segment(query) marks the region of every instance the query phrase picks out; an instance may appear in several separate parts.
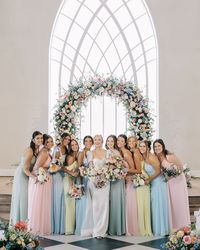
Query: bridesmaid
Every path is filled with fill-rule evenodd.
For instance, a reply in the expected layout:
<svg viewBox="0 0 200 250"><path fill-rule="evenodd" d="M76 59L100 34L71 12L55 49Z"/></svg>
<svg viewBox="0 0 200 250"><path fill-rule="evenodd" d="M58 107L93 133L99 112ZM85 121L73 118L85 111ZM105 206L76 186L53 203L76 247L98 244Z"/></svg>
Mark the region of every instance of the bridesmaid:
<svg viewBox="0 0 200 250"><path fill-rule="evenodd" d="M65 209L64 190L64 186L63 182L64 174L62 171L58 171L58 172L53 174L52 177L52 233L57 234L65 234ZM53 152L53 162L60 165L61 166L63 166L63 164L66 160L68 149L67 150L68 145L70 142L71 138L69 134L64 132L61 136L61 140L60 144L56 147L55 148Z"/></svg>
<svg viewBox="0 0 200 250"><path fill-rule="evenodd" d="M43 137L43 142L44 146L41 150L39 154L36 162L33 168L32 174L37 175L39 168L43 168L46 172L47 176L46 182L40 183L37 177L30 177L29 182L28 212L29 224L30 228L34 233L38 233L41 235L46 235L51 233L51 203L52 181L52 177L47 171L49 166L52 159L50 153L51 148L52 150L53 144L53 140L51 136L44 134Z"/></svg>
<svg viewBox="0 0 200 250"><path fill-rule="evenodd" d="M79 176L77 179L77 183L85 185L84 186L84 194L81 198L76 200L76 227L75 234L77 235L81 235L81 231L84 219L86 215L87 198L88 200L89 198L89 191L87 185L88 180L87 176ZM86 168L88 167L88 163L87 156L88 152L90 151L93 144L93 139L91 136L87 135L88 136L85 136L83 140L84 148L80 153L78 156L78 164L80 168L82 166Z"/></svg>
<svg viewBox="0 0 200 250"><path fill-rule="evenodd" d="M101 239L105 237L108 228L109 210L109 194L110 186L109 182L103 186L104 187L98 189L90 179L88 182L89 191L91 196L91 207L87 206L86 218L85 220L87 223L81 233L83 237L84 236L88 236L92 235L97 239ZM100 169L105 166L106 160L106 152L107 151L102 148L103 143L103 139L101 135L95 135L94 139L94 143L95 149L89 154L88 155L88 161L92 166L97 167Z"/></svg>
<svg viewBox="0 0 200 250"><path fill-rule="evenodd" d="M133 186L132 179L132 175L135 173L140 173L141 169L139 168L135 168L137 167L134 163L131 152L127 149L127 139L126 135L123 135L123 134L118 136L117 144L120 150L122 156L127 163L128 165L128 173L126 179L126 234L129 235L138 235L139 233L138 224L137 201L136 192Z"/></svg>
<svg viewBox="0 0 200 250"><path fill-rule="evenodd" d="M152 236L151 221L151 217L150 198L150 188L147 182L144 186L137 187L136 190L137 196L138 214L138 218L140 233L143 236ZM146 178L150 178L149 177L145 169L145 165L146 153L147 152L142 149L148 147L148 142L139 141L139 149L141 154L143 158L143 160L141 163L141 172Z"/></svg>
<svg viewBox="0 0 200 250"><path fill-rule="evenodd" d="M170 224L170 228L172 232L175 228L177 230L181 228L190 224L190 216L189 209L188 194L186 180L183 171L180 175L175 178L173 178L169 179L167 183L167 187L169 195L169 202ZM170 153L167 149L166 151L165 145L162 139L159 139L154 142L153 147L155 154L157 155L162 167L166 168L172 165L176 165L179 169L183 170L183 166L181 162L174 153Z"/></svg>
<svg viewBox="0 0 200 250"><path fill-rule="evenodd" d="M111 235L123 235L126 233L125 214L125 183L124 179L120 180L117 180L113 182L110 183L110 203L109 216L109 220L108 233ZM106 144L105 146L107 150L107 156L108 158L114 156L120 156L120 154L117 145L117 137L114 135L110 135L106 140Z"/></svg>
<svg viewBox="0 0 200 250"><path fill-rule="evenodd" d="M25 149L24 153L19 165L16 170L15 172L13 184L12 198L11 205L10 221L13 225L14 224L18 221L24 221L28 219L28 180L31 176L35 177L35 175L31 172L36 160L36 158L39 152L39 148L42 144L43 140L42 134L38 131L36 131L32 134L32 138L29 147Z"/></svg>
<svg viewBox="0 0 200 250"><path fill-rule="evenodd" d="M162 174L160 174L160 164L158 158L150 152L149 153L148 143L146 142L141 142L140 145L140 151L143 157L145 162L145 167L144 165L145 170L149 176L146 180L146 184L152 183L151 184L151 218L153 234L156 236L164 236L169 234L169 224L168 209L168 205L167 188L166 183Z"/></svg>
<svg viewBox="0 0 200 250"><path fill-rule="evenodd" d="M69 145L69 152L67 158L67 166L63 168L64 172L68 174L64 177L64 185L65 205L65 209L66 207L65 214L65 234L68 235L74 234L75 228L75 215L76 211L75 204L75 199L74 197L70 197L69 192L74 185L75 183L75 178L78 174L78 164L77 159L78 161L79 147L78 143L76 140L72 139Z"/></svg>

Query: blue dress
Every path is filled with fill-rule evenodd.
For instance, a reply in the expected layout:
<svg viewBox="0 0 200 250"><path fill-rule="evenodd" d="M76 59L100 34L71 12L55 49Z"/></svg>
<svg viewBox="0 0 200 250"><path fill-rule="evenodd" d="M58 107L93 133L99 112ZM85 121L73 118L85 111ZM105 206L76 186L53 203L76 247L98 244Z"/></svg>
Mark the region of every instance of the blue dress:
<svg viewBox="0 0 200 250"><path fill-rule="evenodd" d="M168 206L167 189L167 185L162 174L161 174L151 181L151 208L152 224L153 234L156 236L164 236L169 234L169 223ZM153 167L149 164L145 163L145 171L148 173L149 177L153 175L155 171Z"/></svg>
<svg viewBox="0 0 200 250"><path fill-rule="evenodd" d="M57 234L65 234L65 209L64 190L64 185L63 180L65 175L63 172L59 171L53 174L52 175L52 208L51 219L52 223L51 227L52 233ZM54 149L53 156L54 159L56 153L60 151L60 148L58 147L57 147ZM62 157L66 158L66 155L62 155Z"/></svg>
<svg viewBox="0 0 200 250"><path fill-rule="evenodd" d="M15 171L13 183L12 196L11 205L10 222L14 224L18 221L24 221L28 219L28 182L29 178L25 173L23 169L24 165L24 157L22 157L19 165ZM36 161L36 157L34 155L31 160L31 163L29 168L31 172Z"/></svg>
<svg viewBox="0 0 200 250"><path fill-rule="evenodd" d="M78 177L77 180L77 184L83 184L84 186L84 194L80 199L76 199L76 225L75 234L77 235L81 235L81 232L82 226L85 216L87 201L87 197L88 189L87 185L88 181L88 177L86 176L84 177ZM84 157L83 162L84 167L88 167L88 162L86 157Z"/></svg>

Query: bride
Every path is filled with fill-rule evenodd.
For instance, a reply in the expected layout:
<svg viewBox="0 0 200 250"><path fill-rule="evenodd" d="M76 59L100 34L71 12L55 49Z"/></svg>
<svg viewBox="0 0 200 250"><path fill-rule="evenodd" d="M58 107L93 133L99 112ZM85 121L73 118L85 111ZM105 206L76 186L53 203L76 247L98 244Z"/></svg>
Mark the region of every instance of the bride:
<svg viewBox="0 0 200 250"><path fill-rule="evenodd" d="M88 205L87 203L86 216L83 225L81 233L82 236L87 236L91 235L98 239L102 239L106 234L108 226L109 210L109 192L110 186L109 182L105 184L102 188L96 188L95 184L89 179L88 185L89 189L89 197L87 197ZM94 138L94 143L95 149L88 153L88 160L89 164L93 164L93 167L96 167L100 169L105 165L106 161L106 151L102 147L103 143L103 139L101 135L95 135Z"/></svg>

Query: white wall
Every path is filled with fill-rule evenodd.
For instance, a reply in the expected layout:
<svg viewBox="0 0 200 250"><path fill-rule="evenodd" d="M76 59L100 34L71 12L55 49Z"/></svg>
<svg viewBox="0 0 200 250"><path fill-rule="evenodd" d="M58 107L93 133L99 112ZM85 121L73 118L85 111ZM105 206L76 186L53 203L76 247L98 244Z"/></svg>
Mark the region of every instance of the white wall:
<svg viewBox="0 0 200 250"><path fill-rule="evenodd" d="M37 0L0 0L0 84L1 88L0 95L0 136L1 140L0 149L0 168L5 168L18 161L23 150L29 142L32 131L36 129L46 132L48 127L47 121L48 109L48 49L51 30L55 16L61 0L45 0L41 1ZM200 79L200 72L199 68L200 62L200 0L169 0L165 1L159 0L146 0L153 17L158 38L160 67L159 78L160 84L159 88L160 102L160 135L166 142L168 148L176 152L184 162L186 160L193 169L198 169L200 165L198 154L200 150L199 142L200 138L199 132L200 114L198 110L200 106L200 87L199 83Z"/></svg>

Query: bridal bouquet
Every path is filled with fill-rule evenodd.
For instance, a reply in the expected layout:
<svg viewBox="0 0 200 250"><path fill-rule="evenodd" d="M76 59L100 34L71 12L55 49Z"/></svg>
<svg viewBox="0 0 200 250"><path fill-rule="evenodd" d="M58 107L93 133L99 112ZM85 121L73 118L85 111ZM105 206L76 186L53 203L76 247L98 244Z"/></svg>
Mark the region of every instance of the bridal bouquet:
<svg viewBox="0 0 200 250"><path fill-rule="evenodd" d="M41 167L38 169L37 178L37 182L40 182L40 184L43 184L48 181L48 177L47 172L43 167Z"/></svg>
<svg viewBox="0 0 200 250"><path fill-rule="evenodd" d="M168 241L164 244L162 246L163 249L167 249L170 250L174 249L181 250L187 250L191 249L196 250L200 250L200 231L196 230L195 228L193 229L189 227L185 227L180 229L168 237Z"/></svg>
<svg viewBox="0 0 200 250"><path fill-rule="evenodd" d="M52 174L57 172L62 168L54 163L51 163L49 168L48 171Z"/></svg>
<svg viewBox="0 0 200 250"><path fill-rule="evenodd" d="M99 167L98 165L94 165L93 162L90 162L89 167L87 169L87 175L90 180L94 183L95 187L99 189L105 186L108 182L110 178L107 165L106 165Z"/></svg>
<svg viewBox="0 0 200 250"><path fill-rule="evenodd" d="M176 177L182 173L182 172L177 166L173 164L173 165L168 166L170 167L162 168L162 172L164 176L166 182L167 181L168 181L170 177Z"/></svg>
<svg viewBox="0 0 200 250"><path fill-rule="evenodd" d="M36 250L43 249L43 248L39 246L39 242L37 236L36 236L29 231L28 232L28 227L26 223L22 221L20 221L15 224L16 225L7 225L5 228L2 236L0 236L0 249L10 250L15 249L19 249L17 250L24 249L34 249Z"/></svg>
<svg viewBox="0 0 200 250"><path fill-rule="evenodd" d="M142 186L146 185L145 184L145 179L146 179L144 175L142 174L134 174L132 178L134 179L132 179L133 181L133 186L136 188Z"/></svg>
<svg viewBox="0 0 200 250"><path fill-rule="evenodd" d="M127 169L124 165L124 161L123 160L120 156L114 155L112 156L106 160L106 164L108 169L109 180L112 181L118 180L119 179L123 179L125 178L127 173Z"/></svg>
<svg viewBox="0 0 200 250"><path fill-rule="evenodd" d="M68 195L72 198L79 199L84 195L83 190L84 185L80 185L74 184L75 185L71 186L68 192Z"/></svg>

